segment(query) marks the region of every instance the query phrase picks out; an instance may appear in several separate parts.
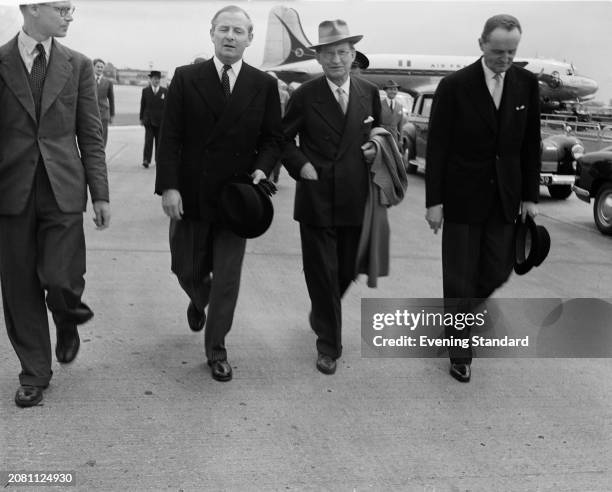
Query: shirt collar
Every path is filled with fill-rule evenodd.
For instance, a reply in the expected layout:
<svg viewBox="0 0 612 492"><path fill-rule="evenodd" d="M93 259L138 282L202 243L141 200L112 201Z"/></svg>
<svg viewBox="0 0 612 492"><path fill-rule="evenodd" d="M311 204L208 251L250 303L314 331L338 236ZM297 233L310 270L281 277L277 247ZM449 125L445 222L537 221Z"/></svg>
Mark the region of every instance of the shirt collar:
<svg viewBox="0 0 612 492"><path fill-rule="evenodd" d="M236 76L237 77L241 69L242 65L242 59L241 59L236 62L232 64L231 65L232 69ZM217 72L217 73L221 74L223 67L225 64L219 60L215 55L213 59Z"/></svg>
<svg viewBox="0 0 612 492"><path fill-rule="evenodd" d="M485 81L486 79L487 83L495 77L496 73L491 70L486 64L484 60L484 57L481 57L481 61L485 76ZM501 77L501 81L503 82L506 74L506 72L502 72L500 73Z"/></svg>
<svg viewBox="0 0 612 492"><path fill-rule="evenodd" d="M340 86L339 86L334 83L328 78L326 77L327 82L333 94L336 95L338 87L342 88L345 94L349 95L350 83L350 75L345 82Z"/></svg>
<svg viewBox="0 0 612 492"><path fill-rule="evenodd" d="M39 42L27 34L22 28L19 33L18 37L18 41L28 54L31 55L36 56L37 54L36 46ZM47 61L49 58L50 50L53 39L52 37L48 37L48 38L40 42L43 46L45 50Z"/></svg>

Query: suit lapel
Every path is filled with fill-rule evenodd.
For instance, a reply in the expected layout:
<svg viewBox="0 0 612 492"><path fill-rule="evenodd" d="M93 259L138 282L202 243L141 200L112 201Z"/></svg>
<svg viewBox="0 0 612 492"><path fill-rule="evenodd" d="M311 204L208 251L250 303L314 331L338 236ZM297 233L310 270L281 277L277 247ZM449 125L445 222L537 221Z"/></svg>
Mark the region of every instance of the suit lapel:
<svg viewBox="0 0 612 492"><path fill-rule="evenodd" d="M515 108L517 104L517 96L520 90L515 71L512 66L506 73L504 80L504 87L499 110L500 112L500 130L502 134L506 131L510 129L513 124L514 116L516 112Z"/></svg>
<svg viewBox="0 0 612 492"><path fill-rule="evenodd" d="M341 140L338 148L337 157L339 158L347 149L351 144L355 138L359 135L364 117L370 115L367 105L367 98L361 86L355 78L351 78L349 102L346 117L344 123L344 127Z"/></svg>
<svg viewBox="0 0 612 492"><path fill-rule="evenodd" d="M40 117L41 115L41 119L53 103L72 75L73 69L70 61L70 56L59 43L53 40L53 43L44 83L42 96Z"/></svg>
<svg viewBox="0 0 612 492"><path fill-rule="evenodd" d="M320 80L317 90L317 94L313 103L313 109L320 115L322 119L331 129L335 131L337 135L341 135L344 126L345 116L342 112L338 103L331 91L326 78L323 76ZM350 96L349 98L349 106L350 104Z"/></svg>
<svg viewBox="0 0 612 492"><path fill-rule="evenodd" d="M225 97L221 85L213 60L211 59L204 63L199 71L197 76L193 81L196 90L211 109L217 120L225 109Z"/></svg>
<svg viewBox="0 0 612 492"><path fill-rule="evenodd" d="M26 69L20 55L17 43L17 37L15 37L13 42L8 49L0 55L0 75L4 80L7 86L13 93L33 120L36 121L36 115L34 102Z"/></svg>
<svg viewBox="0 0 612 492"><path fill-rule="evenodd" d="M493 133L497 133L498 124L497 123L497 117L495 111L495 107L485 80L484 71L482 67L480 59L472 65L473 69L472 79L467 89L471 97L469 100L473 101L473 105L487 124L492 129Z"/></svg>

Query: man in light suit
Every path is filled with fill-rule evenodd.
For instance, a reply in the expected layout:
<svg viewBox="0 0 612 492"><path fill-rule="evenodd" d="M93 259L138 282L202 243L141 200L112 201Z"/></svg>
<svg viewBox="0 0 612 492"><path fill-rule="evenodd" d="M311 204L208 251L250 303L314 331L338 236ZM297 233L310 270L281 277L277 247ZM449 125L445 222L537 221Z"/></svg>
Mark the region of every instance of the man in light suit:
<svg viewBox="0 0 612 492"><path fill-rule="evenodd" d="M105 62L98 58L93 60L94 72L96 80L98 106L102 123L103 131L103 138L105 146L106 146L108 138L108 127L110 123L112 123L115 113L114 96L113 83L112 81L103 77L103 73L105 66Z"/></svg>
<svg viewBox="0 0 612 492"><path fill-rule="evenodd" d="M523 221L527 215L536 216L539 186L540 154L540 122L538 84L536 77L530 72L512 64L521 36L521 26L517 19L508 15L497 15L487 20L479 41L483 56L476 62L446 77L441 81L435 94L430 118L426 160L426 219L434 232L443 227L442 252L444 297L450 309L467 310L475 307L476 299L486 299L509 278L514 263L514 223L519 212ZM458 347L449 349L451 363L450 374L462 383L470 381L472 350ZM457 330L450 328L446 335L456 339L469 338L469 329Z"/></svg>
<svg viewBox="0 0 612 492"><path fill-rule="evenodd" d="M356 257L369 185L369 165L375 155L373 144L367 143L371 128L379 124L381 105L377 87L358 77L350 77L350 69L356 55L354 46L363 36L349 34L347 23L341 20L322 21L319 27L319 44L312 46L325 74L301 85L291 96L283 122L286 139L283 161L290 175L297 181L295 199L294 219L299 221L305 278L312 306L309 321L317 336L317 369L324 374L333 374L336 369L336 361L342 354L341 331L342 324L341 299L356 275ZM295 142L295 136L299 135L299 148Z"/></svg>
<svg viewBox="0 0 612 492"><path fill-rule="evenodd" d="M242 54L253 38L253 26L248 14L241 8L229 5L217 12L211 22L210 36L215 48L215 57L207 61L177 68L169 89L162 126L155 193L162 195L163 210L170 218L170 242L172 269L190 300L187 311L188 325L194 331L205 329L205 350L212 377L220 382L232 379L232 369L227 359L225 338L231 328L239 290L246 240L232 232L220 219L219 198L223 186L237 176L249 173L256 184L271 172L280 156L282 137L279 95L275 78L243 62Z"/></svg>
<svg viewBox="0 0 612 492"><path fill-rule="evenodd" d="M167 89L160 86L161 72L156 70L152 70L149 75L150 81L150 85L142 90L139 120L145 128L145 138L143 154L143 167L148 168L152 161L153 147L155 147L155 156L158 151L159 134L165 102L167 94Z"/></svg>
<svg viewBox="0 0 612 492"><path fill-rule="evenodd" d="M88 58L60 44L56 38L65 36L73 18L74 8L69 1L47 3L25 0L20 7L25 23L17 36L0 48L0 205L0 273L5 321L9 338L21 362L20 386L15 396L16 405L23 407L33 406L40 402L52 376L50 336L46 309L51 310L57 333L56 356L59 362L69 363L76 357L80 344L77 326L89 320L94 314L80 299L84 289L85 253L83 218L89 187L97 228L106 228L110 220L109 197L102 131L97 104L92 64Z"/></svg>
<svg viewBox="0 0 612 492"><path fill-rule="evenodd" d="M383 87L386 93L386 97L381 105L381 126L390 132L399 148L400 144L400 139L403 122L403 106L396 98L399 87L397 83L392 80L388 80Z"/></svg>

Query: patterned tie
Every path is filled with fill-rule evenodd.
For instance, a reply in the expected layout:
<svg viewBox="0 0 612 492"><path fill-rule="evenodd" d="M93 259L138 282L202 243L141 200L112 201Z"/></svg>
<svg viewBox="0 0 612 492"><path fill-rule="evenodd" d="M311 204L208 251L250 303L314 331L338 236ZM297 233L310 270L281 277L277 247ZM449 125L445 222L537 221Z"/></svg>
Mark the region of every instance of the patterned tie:
<svg viewBox="0 0 612 492"><path fill-rule="evenodd" d="M391 111L392 113L393 111L393 100L389 100L389 107Z"/></svg>
<svg viewBox="0 0 612 492"><path fill-rule="evenodd" d="M46 55L44 47L40 42L36 46L38 54L34 59L30 75L30 79L35 106L37 118L39 117L40 113L42 93L46 71Z"/></svg>
<svg viewBox="0 0 612 492"><path fill-rule="evenodd" d="M338 102L343 113L344 114L346 114L347 110L347 103L345 98L345 94L344 90L340 87L338 87L336 91L338 96Z"/></svg>
<svg viewBox="0 0 612 492"><path fill-rule="evenodd" d="M224 93L226 99L229 99L231 95L229 76L227 72L232 68L231 65L225 65L223 66L223 70L221 80Z"/></svg>
<svg viewBox="0 0 612 492"><path fill-rule="evenodd" d="M498 110L500 105L502 95L503 83L502 77L500 73L496 73L493 78L495 82L494 89L493 87L492 97L495 105Z"/></svg>

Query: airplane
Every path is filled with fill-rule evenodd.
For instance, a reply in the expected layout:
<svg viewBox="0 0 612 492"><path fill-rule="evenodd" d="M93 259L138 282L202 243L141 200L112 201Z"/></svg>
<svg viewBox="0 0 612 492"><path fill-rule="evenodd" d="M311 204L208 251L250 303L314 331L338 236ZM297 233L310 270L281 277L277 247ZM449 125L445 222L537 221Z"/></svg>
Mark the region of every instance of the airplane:
<svg viewBox="0 0 612 492"><path fill-rule="evenodd" d="M286 83L296 82L301 83L322 73L321 67L316 60L314 50L308 46L312 44L307 38L302 27L298 12L290 7L278 6L270 9L263 62L260 69L273 73ZM442 77L474 62L474 56L395 54L367 54L369 65L367 69L362 69L359 75L382 88L387 80L392 79L400 85L400 90L413 95L418 94L420 88L437 84ZM543 110L562 109L566 103L574 104L593 98L599 86L594 80L577 74L572 64L553 60L518 58L513 62L536 74L539 82L541 101Z"/></svg>

